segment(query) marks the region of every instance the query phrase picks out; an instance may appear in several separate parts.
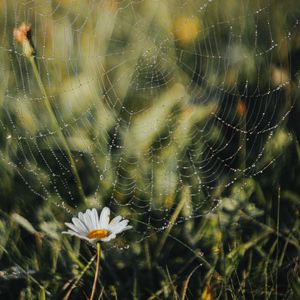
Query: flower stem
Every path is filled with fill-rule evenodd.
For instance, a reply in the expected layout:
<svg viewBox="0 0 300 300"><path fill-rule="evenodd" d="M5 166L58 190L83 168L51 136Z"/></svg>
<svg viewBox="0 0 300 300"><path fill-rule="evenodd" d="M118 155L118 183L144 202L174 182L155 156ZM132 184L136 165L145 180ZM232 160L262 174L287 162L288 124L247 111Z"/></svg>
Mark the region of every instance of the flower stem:
<svg viewBox="0 0 300 300"><path fill-rule="evenodd" d="M73 158L67 142L65 137L62 132L56 117L53 110L46 91L41 79L36 63L34 55L29 55L28 58L32 66L33 71L38 84L41 91L45 98L45 105L51 121L52 125L56 128L57 132L65 150L70 161L70 165L76 182L78 191L82 201L85 202L85 197L84 192L78 172Z"/></svg>
<svg viewBox="0 0 300 300"><path fill-rule="evenodd" d="M95 294L97 281L99 275L100 263L101 251L100 242L98 242L97 245L97 253L96 270L94 278L93 286L91 295L89 300L93 300Z"/></svg>
<svg viewBox="0 0 300 300"><path fill-rule="evenodd" d="M74 283L72 285L63 299L64 300L68 300L71 294L72 290L76 287L78 283L81 279L82 277L86 272L94 261L96 257L96 255L94 255L85 267L81 272Z"/></svg>

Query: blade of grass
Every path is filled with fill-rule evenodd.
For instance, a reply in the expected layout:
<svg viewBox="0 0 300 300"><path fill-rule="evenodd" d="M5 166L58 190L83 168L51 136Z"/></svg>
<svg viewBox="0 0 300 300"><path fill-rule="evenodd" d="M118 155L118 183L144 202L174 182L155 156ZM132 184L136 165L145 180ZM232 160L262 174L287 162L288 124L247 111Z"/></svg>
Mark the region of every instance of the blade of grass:
<svg viewBox="0 0 300 300"><path fill-rule="evenodd" d="M77 170L76 165L65 137L62 132L56 117L52 108L51 104L44 86L42 81L36 64L35 57L32 55L28 57L28 58L30 62L36 79L39 87L41 91L45 98L45 103L46 109L51 120L52 125L54 126L57 131L57 132L69 159L72 172L75 178L77 185L78 191L82 201L85 202L85 197L84 192L80 178Z"/></svg>
<svg viewBox="0 0 300 300"><path fill-rule="evenodd" d="M159 255L171 231L180 213L188 199L187 198L187 193L189 196L189 187L185 186L182 190L181 200L179 202L169 221L169 225L164 232L160 240L155 253L155 254L156 259Z"/></svg>
<svg viewBox="0 0 300 300"><path fill-rule="evenodd" d="M278 298L277 292L278 290L278 267L279 249L279 229L280 211L280 204L281 190L279 185L278 190L277 208L277 216L276 233L276 258L275 263L276 267L275 274L275 299L277 300Z"/></svg>
<svg viewBox="0 0 300 300"><path fill-rule="evenodd" d="M133 296L133 300L138 300L138 287L136 274L135 273L133 285L133 290L132 294Z"/></svg>
<svg viewBox="0 0 300 300"><path fill-rule="evenodd" d="M198 268L199 268L203 265L197 265L199 266L195 267L185 280L183 282L181 294L181 300L184 300L186 296L187 289L189 284L189 282L192 276Z"/></svg>
<svg viewBox="0 0 300 300"><path fill-rule="evenodd" d="M210 270L215 268L201 255L202 252L197 249L195 250L190 247L183 242L178 239L175 237L171 235L169 235L169 237L176 241L185 247L192 252L195 256L196 257L203 263L206 268Z"/></svg>
<svg viewBox="0 0 300 300"><path fill-rule="evenodd" d="M298 241L295 239L291 239L292 235L290 234L286 236L283 233L279 232L277 233L277 231L271 227L256 220L252 217L247 214L242 210L239 211L244 218L261 227L273 234L279 234L278 235L278 236L289 242L292 245L299 251L300 251L300 246L299 241Z"/></svg>
<svg viewBox="0 0 300 300"><path fill-rule="evenodd" d="M40 291L39 298L39 300L46 300L46 297L45 290L43 287Z"/></svg>
<svg viewBox="0 0 300 300"><path fill-rule="evenodd" d="M70 296L73 289L76 288L76 287L78 283L81 279L82 277L90 267L91 265L94 261L96 257L96 255L94 255L85 267L81 272L73 284L72 284L67 293L63 299L64 300L68 300Z"/></svg>

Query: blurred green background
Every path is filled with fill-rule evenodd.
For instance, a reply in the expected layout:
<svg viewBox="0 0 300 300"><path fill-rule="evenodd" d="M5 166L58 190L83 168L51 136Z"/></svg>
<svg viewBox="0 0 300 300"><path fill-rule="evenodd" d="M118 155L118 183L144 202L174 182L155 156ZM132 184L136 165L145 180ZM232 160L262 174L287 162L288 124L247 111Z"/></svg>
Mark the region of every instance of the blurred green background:
<svg viewBox="0 0 300 300"><path fill-rule="evenodd" d="M299 91L300 49L300 2L295 0L282 1L250 0L202 1L114 0L8 1L2 0L0 16L0 117L0 299L62 299L73 288L70 299L86 299L91 291L95 269L94 263L80 280L76 280L96 251L91 245L61 234L73 215L88 208L109 206L113 212L129 219L134 228L112 242L103 245L102 261L96 299L300 299L299 255L300 161ZM35 49L34 59L43 87L39 85L32 63L12 34L24 22L31 25L31 42Z"/></svg>

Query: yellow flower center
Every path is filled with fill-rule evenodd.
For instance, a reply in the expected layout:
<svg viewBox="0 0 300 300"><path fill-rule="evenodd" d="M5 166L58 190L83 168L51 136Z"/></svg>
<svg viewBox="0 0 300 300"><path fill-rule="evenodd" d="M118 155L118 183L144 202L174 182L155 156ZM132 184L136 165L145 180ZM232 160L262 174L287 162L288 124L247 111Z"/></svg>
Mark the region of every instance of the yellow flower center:
<svg viewBox="0 0 300 300"><path fill-rule="evenodd" d="M101 239L107 237L109 235L109 231L105 229L96 229L98 230L93 230L88 233L87 237L90 239L97 238L97 239Z"/></svg>

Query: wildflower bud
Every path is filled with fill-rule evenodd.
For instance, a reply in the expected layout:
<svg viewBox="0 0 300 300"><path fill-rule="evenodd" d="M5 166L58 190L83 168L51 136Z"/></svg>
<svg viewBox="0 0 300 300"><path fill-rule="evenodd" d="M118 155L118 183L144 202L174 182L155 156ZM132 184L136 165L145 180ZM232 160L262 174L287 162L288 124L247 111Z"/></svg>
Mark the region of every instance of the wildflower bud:
<svg viewBox="0 0 300 300"><path fill-rule="evenodd" d="M42 249L43 241L42 235L38 232L37 232L34 234L36 246L39 251Z"/></svg>
<svg viewBox="0 0 300 300"><path fill-rule="evenodd" d="M13 34L16 41L18 43L22 44L23 50L23 54L27 57L31 57L34 53L34 48L31 42L31 26L24 23L22 23L18 28L14 28Z"/></svg>
<svg viewBox="0 0 300 300"><path fill-rule="evenodd" d="M247 110L245 102L241 100L239 100L237 106L236 110L239 116L242 117L246 114L246 110Z"/></svg>
<svg viewBox="0 0 300 300"><path fill-rule="evenodd" d="M213 248L212 246L212 253L214 253L216 255L220 255L222 253L222 249L218 246L214 246Z"/></svg>
<svg viewBox="0 0 300 300"><path fill-rule="evenodd" d="M213 274L213 278L217 280L218 281L222 281L223 279L223 278L218 272L214 272Z"/></svg>
<svg viewBox="0 0 300 300"><path fill-rule="evenodd" d="M203 292L202 291L201 299L209 300L213 300L214 298L213 289L211 285L209 283L205 288Z"/></svg>

